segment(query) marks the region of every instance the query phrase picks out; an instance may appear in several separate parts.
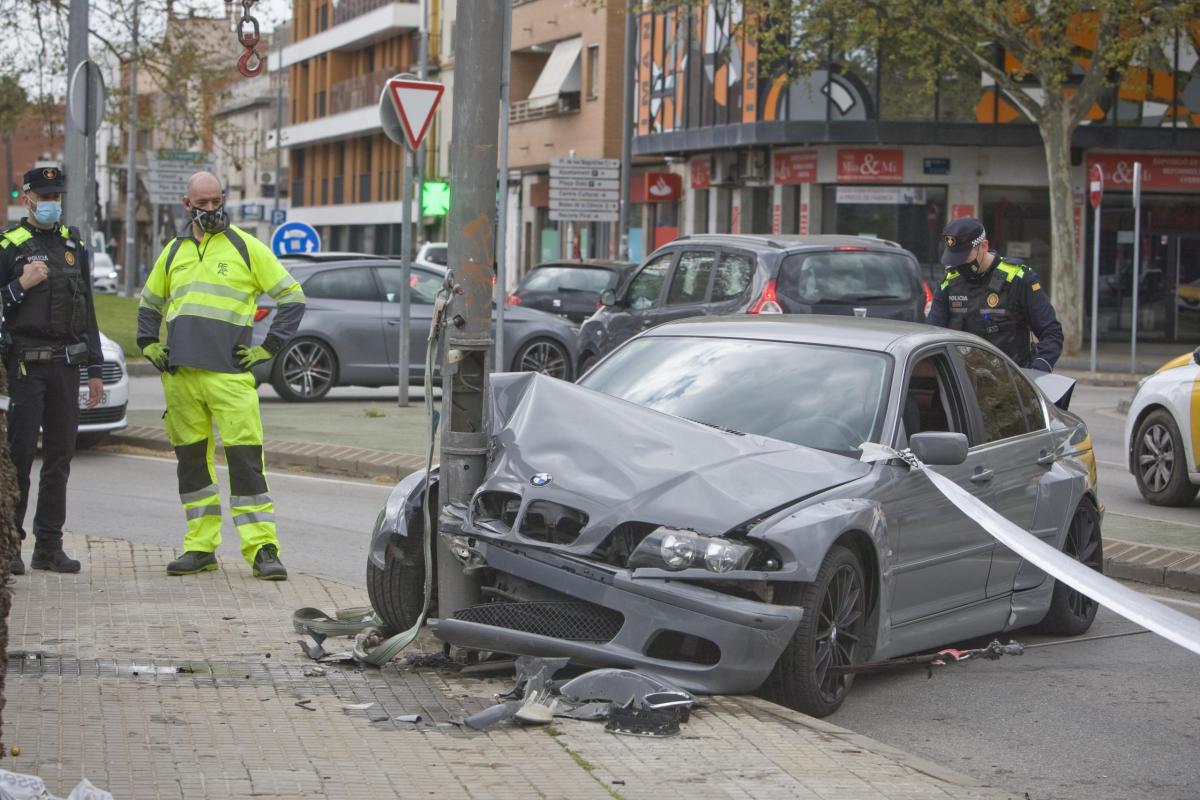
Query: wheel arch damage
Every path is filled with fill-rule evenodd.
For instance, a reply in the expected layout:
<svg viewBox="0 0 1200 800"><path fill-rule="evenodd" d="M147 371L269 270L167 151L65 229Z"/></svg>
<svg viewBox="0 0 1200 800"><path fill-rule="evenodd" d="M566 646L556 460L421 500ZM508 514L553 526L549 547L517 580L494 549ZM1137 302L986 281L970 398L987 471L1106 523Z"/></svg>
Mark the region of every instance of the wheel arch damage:
<svg viewBox="0 0 1200 800"><path fill-rule="evenodd" d="M418 536L424 531L424 519L421 513L423 496L428 478L431 508L435 509L433 516L436 525L438 503L439 469L436 465L429 474L423 469L418 469L399 481L393 488L385 505L378 515L372 531L368 554L369 561L381 570L385 568L386 554L389 544L411 536Z"/></svg>

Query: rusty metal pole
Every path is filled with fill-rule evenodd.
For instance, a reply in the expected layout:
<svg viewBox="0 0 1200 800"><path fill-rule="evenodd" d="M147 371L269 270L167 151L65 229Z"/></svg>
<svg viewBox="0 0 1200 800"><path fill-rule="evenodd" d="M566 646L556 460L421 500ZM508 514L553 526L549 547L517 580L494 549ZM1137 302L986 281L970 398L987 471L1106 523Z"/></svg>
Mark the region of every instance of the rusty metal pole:
<svg viewBox="0 0 1200 800"><path fill-rule="evenodd" d="M488 355L492 344L491 328L495 245L499 103L504 15L511 13L511 2L470 3L469 12L458 15L455 48L455 85L450 142L451 182L455 192L449 215L448 259L456 287L448 310L443 377L443 421L441 455L441 500L445 505L465 509L483 478L487 451L487 401L489 389ZM437 544L438 613L443 619L477 602L478 581L460 570L441 535Z"/></svg>

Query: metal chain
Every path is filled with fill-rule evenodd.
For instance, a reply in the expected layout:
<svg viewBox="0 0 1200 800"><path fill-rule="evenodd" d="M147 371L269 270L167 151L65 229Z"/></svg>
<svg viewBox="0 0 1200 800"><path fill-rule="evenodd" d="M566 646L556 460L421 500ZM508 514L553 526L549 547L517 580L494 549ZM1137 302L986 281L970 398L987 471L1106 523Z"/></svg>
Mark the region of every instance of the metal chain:
<svg viewBox="0 0 1200 800"><path fill-rule="evenodd" d="M244 11L238 22L237 33L238 40L245 50L238 62L238 68L241 74L247 77L254 77L262 73L266 66L265 61L256 49L261 40L259 21L251 15L250 10L257 0L240 0Z"/></svg>

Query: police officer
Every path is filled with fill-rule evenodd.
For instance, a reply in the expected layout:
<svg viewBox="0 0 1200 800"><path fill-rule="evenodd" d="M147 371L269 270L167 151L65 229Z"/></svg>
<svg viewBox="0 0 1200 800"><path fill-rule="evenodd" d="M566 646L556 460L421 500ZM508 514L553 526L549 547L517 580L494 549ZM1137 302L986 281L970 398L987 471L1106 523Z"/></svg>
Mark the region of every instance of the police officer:
<svg viewBox="0 0 1200 800"><path fill-rule="evenodd" d="M29 496L30 476L40 429L43 443L43 457L34 527L35 544L31 562L32 568L67 573L79 572L81 563L67 556L62 547L62 531L66 513L66 490L76 439L80 405L80 365L87 365L88 391L85 408L94 408L102 399L102 355L91 292L90 256L74 230L61 225L61 197L65 184L63 172L54 166L31 169L24 175L22 203L29 215L0 234L0 295L4 309L5 362L9 381L8 441L17 475L20 495L13 519L23 541L27 537L23 525ZM11 566L12 574L25 574L19 551Z"/></svg>
<svg viewBox="0 0 1200 800"><path fill-rule="evenodd" d="M927 320L930 324L966 331L986 339L1005 353L1021 367L1051 372L1061 353L1063 341L1062 329L1037 275L1031 268L1013 259L1002 256L990 249L983 224L975 218L966 217L952 220L943 233L944 249L940 260L947 268L944 279L935 293ZM1037 338L1036 344L1031 344L1030 333Z"/></svg>
<svg viewBox="0 0 1200 800"><path fill-rule="evenodd" d="M183 202L192 220L186 231L168 243L157 260L142 292L138 316L138 343L147 359L160 370L167 409L164 426L177 455L178 488L187 523L183 555L166 566L168 575L189 575L219 568L215 553L221 541L221 508L213 462L213 422L219 431L229 469L231 514L241 539L241 552L256 577L267 580L285 580L288 574L280 559L274 509L264 472L263 433L253 365L271 359L296 332L305 307L303 291L266 246L229 222L220 183L211 173L201 172L190 177ZM268 334L260 345L251 346L257 299L264 292L277 304ZM158 339L163 316L167 321L166 345Z"/></svg>

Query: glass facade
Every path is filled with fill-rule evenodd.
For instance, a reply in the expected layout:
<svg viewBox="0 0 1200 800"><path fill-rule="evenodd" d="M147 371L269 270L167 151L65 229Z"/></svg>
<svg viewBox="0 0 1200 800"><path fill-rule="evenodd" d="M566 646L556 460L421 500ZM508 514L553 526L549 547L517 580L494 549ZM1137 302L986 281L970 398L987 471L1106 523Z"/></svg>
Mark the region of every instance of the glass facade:
<svg viewBox="0 0 1200 800"><path fill-rule="evenodd" d="M1049 291L1052 285L1052 276L1049 271L1051 239L1050 202L1048 188L1035 188L992 187L982 186L980 190L981 220L984 224L990 245L1000 254L1029 265L1037 272L1044 287Z"/></svg>
<svg viewBox="0 0 1200 800"><path fill-rule="evenodd" d="M945 223L947 189L942 186L823 186L822 233L869 236L896 241L915 255L924 268L926 280L931 282L940 278L941 233Z"/></svg>

